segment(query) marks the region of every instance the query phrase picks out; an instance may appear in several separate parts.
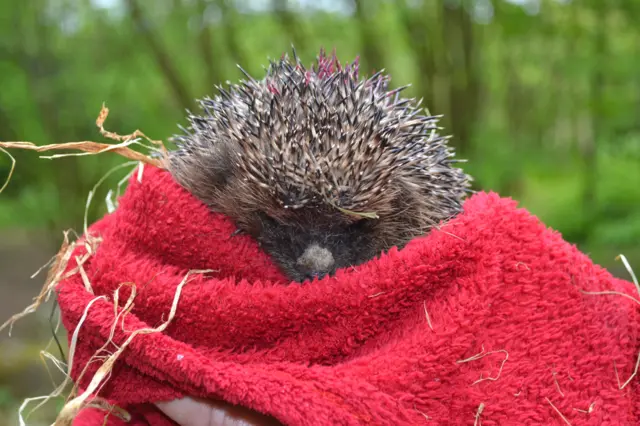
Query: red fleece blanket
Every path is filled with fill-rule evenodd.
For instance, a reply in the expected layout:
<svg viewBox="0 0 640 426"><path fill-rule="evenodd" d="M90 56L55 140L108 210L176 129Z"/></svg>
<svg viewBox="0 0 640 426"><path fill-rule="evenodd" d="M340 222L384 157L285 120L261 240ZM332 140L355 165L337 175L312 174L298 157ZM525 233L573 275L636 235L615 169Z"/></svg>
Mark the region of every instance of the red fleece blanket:
<svg viewBox="0 0 640 426"><path fill-rule="evenodd" d="M133 425L173 425L149 403L190 395L224 400L266 413L289 425L513 424L638 425L640 414L637 378L620 388L633 373L640 345L638 304L631 299L611 294L591 295L582 291L615 291L637 296L633 285L610 275L512 201L481 192L465 203L463 213L439 230L358 267L312 283L290 285L248 236L231 236L236 228L225 218L213 213L174 182L168 172L146 167L139 183L135 175L117 210L89 228L104 240L83 267L95 294L90 294L78 273L57 287L64 323L71 336L85 311L89 313L79 329L72 374L75 381L94 353L108 340L115 318L113 294L123 282L136 283L135 307L115 330L113 342L120 346L134 330L158 326L167 320L179 284L190 269L210 269L209 274L193 275L182 290L173 320L163 333L138 334L119 358L100 395L133 413ZM80 413L74 425L101 425L105 414L91 409ZM78 384L85 389L100 363L93 361ZM129 297L129 287L120 289L120 307ZM108 298L87 305L99 294ZM111 415L110 425L123 424ZM75 254L82 255L85 249L81 244Z"/></svg>

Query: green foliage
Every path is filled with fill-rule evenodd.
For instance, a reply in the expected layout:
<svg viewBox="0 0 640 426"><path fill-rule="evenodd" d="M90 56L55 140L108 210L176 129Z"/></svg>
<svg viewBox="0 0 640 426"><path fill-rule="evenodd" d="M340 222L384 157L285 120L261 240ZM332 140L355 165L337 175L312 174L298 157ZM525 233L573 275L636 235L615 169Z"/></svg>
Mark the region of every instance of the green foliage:
<svg viewBox="0 0 640 426"><path fill-rule="evenodd" d="M33 0L29 2L3 2L0 6L0 140L28 140L39 144L100 139L94 122L103 101L112 109L106 127L123 134L139 128L152 137L167 140L184 122L184 108L195 108L193 99L212 94L213 85L242 77L236 63L258 77L268 57L277 58L295 42L299 56L310 63L320 47L335 48L344 61L361 54L363 72L369 73L381 65L393 76L393 85L414 84L408 93L423 98L431 113L444 114L443 123L461 155L469 159L466 169L476 177L476 189L493 190L515 199L568 239L602 256L594 260L610 265L617 252L635 251L640 235L640 126L637 119L640 108L640 82L637 78L640 0L625 0L603 6L602 1L573 2L542 0L537 9L506 1L492 1L489 15L480 13L475 1L343 0L344 13L294 7L294 2L273 1L273 11L247 12L247 2L223 0L115 0L108 2L53 0ZM12 182L0 201L0 227L45 228L56 233L69 226L81 229L86 195L102 175L121 160L114 156L84 157L78 159L46 160L32 153L14 153L19 163ZM91 221L104 214L104 190L95 195L98 206L91 210ZM0 177L8 174L9 160L0 155ZM105 186L114 185L118 178L114 176Z"/></svg>
<svg viewBox="0 0 640 426"><path fill-rule="evenodd" d="M215 85L242 77L235 63L259 77L268 57L277 58L294 43L299 56L310 64L320 47L335 48L344 61L361 54L361 70L368 74L383 66L392 76L394 86L414 84L406 93L421 99L432 114L444 114L443 123L460 155L470 160L464 168L475 177L476 189L492 190L513 198L618 276L629 278L616 256L623 252L637 271L640 266L640 84L637 74L640 61L640 0L529 1L485 0L335 0L331 6L344 6L345 13L318 10L311 1L294 9L294 1L272 0L273 11L247 12L248 0L16 0L0 2L0 141L30 141L39 144L88 140L103 141L94 123L104 101L111 110L105 128L124 135L139 128L152 138L167 140L185 121L185 109L195 108L194 99L213 94ZM71 227L81 232L87 194L105 173L125 160L114 155L48 160L36 153L11 151L18 163L12 182L0 198L0 228L45 230L59 243L61 231ZM15 424L18 403L31 395L6 386L0 377L0 424ZM91 222L105 213L106 188L114 188L127 171L122 169L104 183L88 213ZM11 161L0 152L0 187L9 171ZM43 418L55 411L58 401L41 414Z"/></svg>

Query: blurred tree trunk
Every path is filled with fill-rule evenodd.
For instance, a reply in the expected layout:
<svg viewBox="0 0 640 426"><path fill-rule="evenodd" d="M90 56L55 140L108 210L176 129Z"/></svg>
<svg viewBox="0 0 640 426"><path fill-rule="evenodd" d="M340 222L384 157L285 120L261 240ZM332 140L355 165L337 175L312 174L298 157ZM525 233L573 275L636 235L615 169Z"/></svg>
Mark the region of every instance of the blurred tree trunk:
<svg viewBox="0 0 640 426"><path fill-rule="evenodd" d="M443 39L448 51L444 63L446 74L449 78L449 121L454 140L454 144L463 155L468 152L478 113L478 105L480 86L480 79L478 74L476 41L473 21L468 9L472 6L472 0L463 0L460 4L451 5L446 1L442 1Z"/></svg>
<svg viewBox="0 0 640 426"><path fill-rule="evenodd" d="M238 33L239 35L237 14L232 1L228 0L216 0L218 6L221 12L222 25L224 30L227 50L233 59L236 65L240 65L244 68L249 67L250 64L248 63L243 50L238 41Z"/></svg>
<svg viewBox="0 0 640 426"><path fill-rule="evenodd" d="M584 164L583 197L582 201L586 219L584 232L585 238L589 235L597 218L596 205L596 190L598 175L597 144L603 141L602 123L606 115L606 110L604 106L604 99L605 73L604 69L607 58L607 25L608 9L603 0L594 0L595 6L594 10L596 19L596 26L594 30L593 40L595 52L595 60L590 85L590 107L591 111L590 118L592 129L590 138L586 138L582 146L582 152Z"/></svg>
<svg viewBox="0 0 640 426"><path fill-rule="evenodd" d="M131 19L146 41L161 71L172 89L176 101L183 109L191 109L193 105L192 99L188 92L187 88L181 78L168 53L160 43L158 35L153 33L150 23L144 15L142 9L136 0L126 0Z"/></svg>
<svg viewBox="0 0 640 426"><path fill-rule="evenodd" d="M289 4L288 0L272 0L272 10L279 20L286 33L290 36L290 40L293 44L297 51L304 52L307 46L306 39L303 29L300 24L300 17L290 10Z"/></svg>
<svg viewBox="0 0 640 426"><path fill-rule="evenodd" d="M198 44L200 49L202 61L206 72L206 81L205 85L206 90L211 90L215 84L219 83L222 80L220 68L218 60L214 59L214 51L212 43L212 37L210 29L210 23L207 21L206 10L209 5L206 0L198 0L197 6L198 14L200 18L200 24L198 40ZM222 57L222 55L217 55L218 59Z"/></svg>
<svg viewBox="0 0 640 426"><path fill-rule="evenodd" d="M35 107L46 138L41 144L57 142L58 138L74 138L73 126L63 129L59 116L58 101L64 98L64 93L60 93L58 85L51 82L62 72L63 67L52 46L55 42L55 24L46 17L46 6L41 0L39 7L26 7L21 10L22 18L17 21L16 30L20 39L29 46L21 50L18 58L21 67L25 74L27 87ZM77 158L62 158L54 165L44 166L49 170L57 187L67 198L63 202L70 207L69 212L60 212L62 217L46 217L47 226L46 232L50 238L59 237L60 229L78 226L84 212L74 208L82 204L80 200L84 193L85 186L81 177ZM51 179L50 174L37 174L43 181Z"/></svg>
<svg viewBox="0 0 640 426"><path fill-rule="evenodd" d="M356 13L356 17L358 22L362 48L365 61L367 67L366 72L376 72L384 68L384 56L377 42L376 33L374 29L369 15L363 4L363 0L353 0ZM372 0L367 0L367 4L370 5Z"/></svg>
<svg viewBox="0 0 640 426"><path fill-rule="evenodd" d="M4 109L0 105L0 140L9 141L14 141L18 140L18 136L13 127L11 120L9 116Z"/></svg>
<svg viewBox="0 0 640 426"><path fill-rule="evenodd" d="M523 185L522 156L522 139L526 132L524 128L527 122L527 118L530 113L530 109L524 106L530 104L525 96L524 89L517 73L518 54L508 48L509 44L506 40L503 56L503 71L505 78L504 106L507 124L508 137L506 140L509 146L505 147L512 158L504 164L499 192L506 196L516 196L521 193Z"/></svg>
<svg viewBox="0 0 640 426"><path fill-rule="evenodd" d="M7 112L0 106L0 141L17 141L19 138L13 127L13 124L11 118ZM11 160L6 153L0 151L0 189L4 185L11 169ZM5 196L17 195L17 189L21 185L8 185L1 194L0 197ZM28 179L19 179L24 177L25 174L14 174L12 180L14 183L16 178L28 183ZM14 158L20 154L15 152L11 154ZM32 179L36 177L34 173L31 173Z"/></svg>
<svg viewBox="0 0 640 426"><path fill-rule="evenodd" d="M407 0L395 0L402 25L407 30L408 40L408 44L412 48L419 72L418 80L415 85L419 96L424 100L423 106L431 110L433 114L438 109L435 103L435 93L434 88L437 69L436 53L434 47L435 45L433 36L433 32L429 33L429 1L422 1L420 6L414 9L407 4Z"/></svg>

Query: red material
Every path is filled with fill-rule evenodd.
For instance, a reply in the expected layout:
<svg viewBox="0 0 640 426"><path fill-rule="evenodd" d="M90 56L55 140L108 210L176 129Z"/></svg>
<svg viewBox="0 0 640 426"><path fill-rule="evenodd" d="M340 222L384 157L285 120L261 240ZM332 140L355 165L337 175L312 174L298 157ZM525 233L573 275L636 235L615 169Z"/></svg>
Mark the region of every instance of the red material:
<svg viewBox="0 0 640 426"><path fill-rule="evenodd" d="M133 330L157 326L167 319L176 289L188 269L216 269L207 277L194 275L183 289L174 320L164 333L137 335L120 358L100 394L137 415L133 425L171 425L147 403L189 395L227 400L271 415L288 425L327 425L474 424L480 404L484 405L477 424L565 424L553 405L574 425L606 425L639 424L638 378L619 391L614 362L622 382L632 375L640 345L638 303L616 295L585 295L581 291L615 290L637 297L633 284L614 278L512 201L490 194L479 193L466 201L464 214L429 235L359 267L313 283L286 285L279 271L247 236L231 236L235 227L224 218L214 214L178 186L165 171L146 167L140 184L134 177L116 212L96 223L89 231L100 234L104 241L84 268L96 294L110 297L93 303L80 330L73 371L74 380L93 353L107 341L114 319L113 292L123 281L137 284L135 308L115 330L114 341L120 345ZM59 300L66 328L73 331L94 295L87 292L78 274L59 285ZM77 426L101 425L103 414L89 410L74 421ZM80 384L85 388L99 363L92 363ZM485 349L486 357L460 363ZM121 305L128 299L129 291L123 288L120 297Z"/></svg>

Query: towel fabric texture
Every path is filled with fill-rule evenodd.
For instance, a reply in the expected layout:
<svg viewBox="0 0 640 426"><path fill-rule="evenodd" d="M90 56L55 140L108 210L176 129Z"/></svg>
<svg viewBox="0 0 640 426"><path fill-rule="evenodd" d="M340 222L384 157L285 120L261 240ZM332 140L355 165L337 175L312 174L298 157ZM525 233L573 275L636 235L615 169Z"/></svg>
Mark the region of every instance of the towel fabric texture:
<svg viewBox="0 0 640 426"><path fill-rule="evenodd" d="M441 228L362 265L310 283L289 283L249 236L233 235L236 227L226 218L213 212L176 184L167 171L146 166L140 180L135 173L116 210L95 223L88 231L103 240L83 267L93 295L79 273L58 284L58 300L69 336L78 329L71 377L85 390L101 362L91 358L114 333L108 351L112 354L136 330L157 327L167 320L179 285L189 270L213 270L190 276L179 297L174 318L163 332L136 335L118 359L98 395L127 410L134 417L128 424L110 415L107 425L174 425L151 403L189 396L223 400L265 413L288 425L421 425L425 424L496 425L552 424L593 425L639 425L638 377L619 389L633 373L640 348L639 304L617 294L585 294L610 290L638 298L633 283L615 278L511 200L492 193L477 193L464 203L464 212ZM119 288L119 307L126 303L132 288L122 283L135 283L134 308L115 326L114 291ZM82 410L74 426L102 426L106 412L93 409ZM74 255L84 255L86 248L80 243Z"/></svg>

